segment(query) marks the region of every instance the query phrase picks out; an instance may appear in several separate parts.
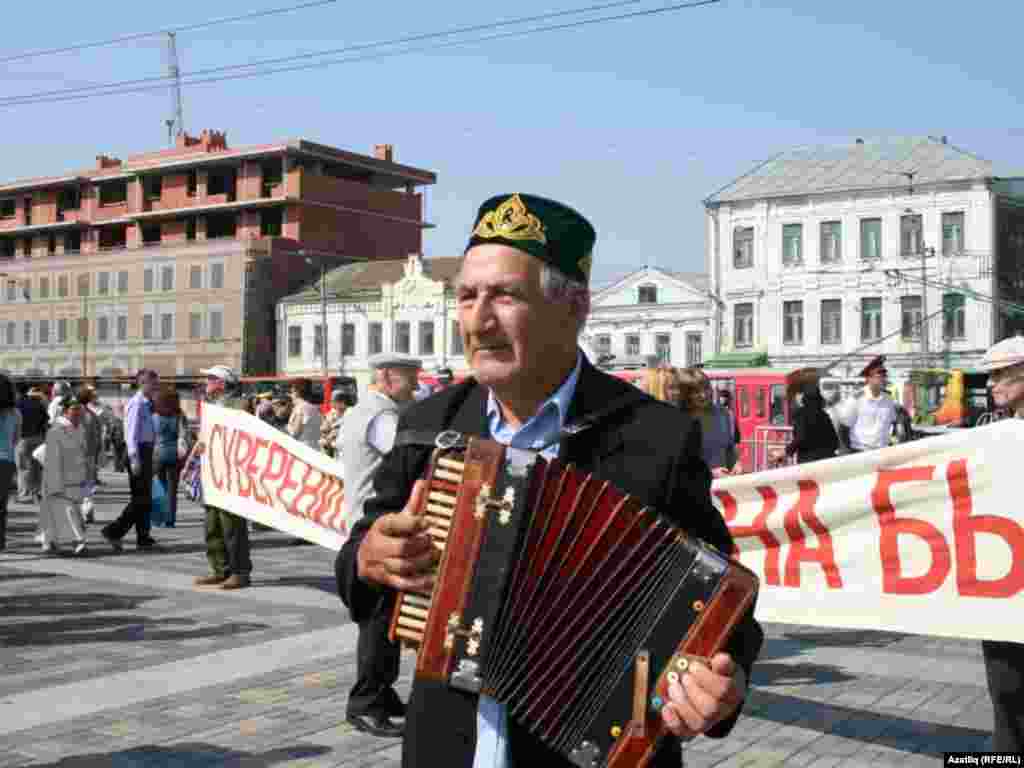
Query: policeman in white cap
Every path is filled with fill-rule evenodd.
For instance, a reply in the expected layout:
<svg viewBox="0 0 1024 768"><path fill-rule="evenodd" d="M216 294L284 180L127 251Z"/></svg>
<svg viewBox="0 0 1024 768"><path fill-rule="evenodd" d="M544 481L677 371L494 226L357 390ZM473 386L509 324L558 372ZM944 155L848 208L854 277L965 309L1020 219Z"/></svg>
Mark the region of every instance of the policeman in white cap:
<svg viewBox="0 0 1024 768"><path fill-rule="evenodd" d="M1004 752L1024 752L1024 644L1001 641L983 641L983 651L989 691L994 711L994 730L991 749ZM984 356L980 368L989 373L989 386L995 407L1009 411L1017 418L1024 418L1024 337L1012 337L997 343Z"/></svg>
<svg viewBox="0 0 1024 768"><path fill-rule="evenodd" d="M418 358L396 353L380 353L367 361L374 371L373 386L359 402L347 412L342 423L338 444L343 470L345 516L350 526L363 515L363 504L372 494L372 479L385 454L390 452L395 439L400 411L414 400L421 362ZM386 612L377 612L375 617L360 623L357 648L357 679L350 692L347 707L347 720L358 730L382 737L401 737L403 727L390 719L405 716L405 706L393 688L399 672L400 648L388 640L389 617Z"/></svg>

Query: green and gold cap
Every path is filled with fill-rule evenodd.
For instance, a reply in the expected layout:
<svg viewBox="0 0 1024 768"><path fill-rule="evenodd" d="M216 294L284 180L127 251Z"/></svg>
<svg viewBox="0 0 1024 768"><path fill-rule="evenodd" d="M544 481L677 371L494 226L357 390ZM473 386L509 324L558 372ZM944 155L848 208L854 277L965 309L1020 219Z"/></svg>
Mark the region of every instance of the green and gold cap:
<svg viewBox="0 0 1024 768"><path fill-rule="evenodd" d="M479 244L502 244L519 249L558 269L566 275L585 284L589 282L593 247L596 239L596 233L592 225L579 213L566 205L534 195L516 193L495 196L489 199L480 207L466 251Z"/></svg>

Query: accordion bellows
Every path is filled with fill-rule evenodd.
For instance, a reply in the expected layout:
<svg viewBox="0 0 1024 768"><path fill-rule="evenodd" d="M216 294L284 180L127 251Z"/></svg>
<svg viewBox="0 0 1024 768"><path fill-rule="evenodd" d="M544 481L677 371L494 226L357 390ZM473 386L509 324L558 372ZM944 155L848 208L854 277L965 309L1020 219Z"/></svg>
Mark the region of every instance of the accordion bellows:
<svg viewBox="0 0 1024 768"><path fill-rule="evenodd" d="M758 580L748 569L684 532L608 483L530 451L510 448L486 439L470 438L463 449L435 449L427 473L428 492L421 511L441 556L432 594L398 593L390 637L418 649L417 674L466 691L486 694L506 704L509 715L580 768L629 768L649 763L665 730L660 714L669 686L696 659L706 660L723 648L757 594Z"/></svg>

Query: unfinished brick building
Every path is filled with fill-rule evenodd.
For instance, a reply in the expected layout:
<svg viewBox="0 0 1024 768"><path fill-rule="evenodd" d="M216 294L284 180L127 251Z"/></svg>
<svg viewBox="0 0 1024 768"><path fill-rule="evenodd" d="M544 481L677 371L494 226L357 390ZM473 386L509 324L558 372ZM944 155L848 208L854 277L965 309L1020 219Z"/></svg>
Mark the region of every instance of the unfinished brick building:
<svg viewBox="0 0 1024 768"><path fill-rule="evenodd" d="M275 302L318 277L322 265L327 269L354 260L396 259L422 250L423 211L422 188L437 181L433 172L394 163L391 145L377 145L371 157L302 140L231 149L223 132L205 131L198 138L182 134L173 148L121 159L100 155L92 168L57 177L40 178L0 185L0 368L8 373L32 375L117 375L144 365L167 375L189 376L212 363L225 362L250 375L275 372Z"/></svg>

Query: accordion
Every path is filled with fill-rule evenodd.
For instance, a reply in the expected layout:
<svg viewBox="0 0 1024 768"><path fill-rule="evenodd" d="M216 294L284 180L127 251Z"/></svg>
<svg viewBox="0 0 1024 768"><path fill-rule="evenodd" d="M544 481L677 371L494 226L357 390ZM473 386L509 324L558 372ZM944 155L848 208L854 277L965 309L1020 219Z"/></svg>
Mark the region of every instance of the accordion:
<svg viewBox="0 0 1024 768"><path fill-rule="evenodd" d="M759 583L753 573L702 542L692 538L612 485L557 461L481 438L460 441L443 432L426 471L427 490L421 510L440 556L432 593L399 592L391 621L390 638L417 649L417 674L465 691L485 694L505 704L509 715L580 768L624 768L647 765L666 730L659 711L668 699L667 688L696 660L706 661L726 645L731 632L754 601Z"/></svg>

